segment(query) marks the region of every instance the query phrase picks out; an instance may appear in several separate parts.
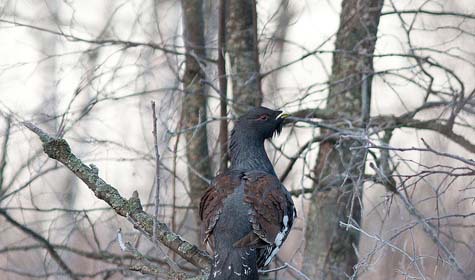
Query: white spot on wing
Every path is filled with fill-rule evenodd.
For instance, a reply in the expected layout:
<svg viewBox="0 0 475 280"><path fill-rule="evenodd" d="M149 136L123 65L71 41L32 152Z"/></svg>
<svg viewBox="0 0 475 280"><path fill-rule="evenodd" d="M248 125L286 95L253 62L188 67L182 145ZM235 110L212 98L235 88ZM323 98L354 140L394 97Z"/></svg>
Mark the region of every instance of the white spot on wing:
<svg viewBox="0 0 475 280"><path fill-rule="evenodd" d="M274 242L276 247L274 248L269 256L266 260L264 266L268 265L270 262L278 252L288 231L288 223L289 219L287 214L283 218L283 223L284 227L283 227L282 231L277 234Z"/></svg>

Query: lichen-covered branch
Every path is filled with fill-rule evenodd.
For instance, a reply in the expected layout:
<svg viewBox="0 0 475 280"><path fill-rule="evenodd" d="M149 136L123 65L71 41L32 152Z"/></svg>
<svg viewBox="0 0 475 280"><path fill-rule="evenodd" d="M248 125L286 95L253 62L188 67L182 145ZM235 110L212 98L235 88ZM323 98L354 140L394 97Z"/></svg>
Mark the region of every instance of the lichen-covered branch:
<svg viewBox="0 0 475 280"><path fill-rule="evenodd" d="M52 137L31 123L27 122L23 124L33 132L38 135L43 144L44 151L49 157L62 163L69 169L88 186L90 190L94 192L95 196L107 203L114 209L116 213L124 217L128 217L134 221L134 227L138 227L151 237L153 232L153 217L147 213L143 211L139 198L135 196L127 200L119 194L118 190L98 176L97 169L86 165L72 153L68 143L63 139ZM166 224L159 222L157 225L157 239L164 245L194 265L201 269L208 270L210 265L211 259L207 253L198 249L198 247L184 240L178 235L171 231Z"/></svg>

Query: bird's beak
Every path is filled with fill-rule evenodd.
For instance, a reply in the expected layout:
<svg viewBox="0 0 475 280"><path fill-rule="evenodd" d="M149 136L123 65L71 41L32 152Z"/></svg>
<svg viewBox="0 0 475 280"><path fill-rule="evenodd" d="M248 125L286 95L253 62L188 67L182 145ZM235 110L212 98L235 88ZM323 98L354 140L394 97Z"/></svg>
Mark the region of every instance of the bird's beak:
<svg viewBox="0 0 475 280"><path fill-rule="evenodd" d="M279 114L277 118L281 119L285 119L289 117L290 115L286 113L283 113Z"/></svg>
<svg viewBox="0 0 475 280"><path fill-rule="evenodd" d="M287 123L286 119L290 116L289 114L281 112L277 117L276 120L277 120L279 124L276 130L276 133L279 134L280 134L281 131L283 126Z"/></svg>

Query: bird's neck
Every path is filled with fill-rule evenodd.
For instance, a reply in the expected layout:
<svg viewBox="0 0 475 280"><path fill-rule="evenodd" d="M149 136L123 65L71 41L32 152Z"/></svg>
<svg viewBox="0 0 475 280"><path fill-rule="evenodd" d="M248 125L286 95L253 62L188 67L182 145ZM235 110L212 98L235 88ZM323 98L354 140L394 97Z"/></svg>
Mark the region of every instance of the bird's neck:
<svg viewBox="0 0 475 280"><path fill-rule="evenodd" d="M231 134L230 145L231 169L248 170L258 170L267 172L275 175L275 172L271 162L268 157L264 147L264 139L251 135L239 132L239 130L233 130Z"/></svg>

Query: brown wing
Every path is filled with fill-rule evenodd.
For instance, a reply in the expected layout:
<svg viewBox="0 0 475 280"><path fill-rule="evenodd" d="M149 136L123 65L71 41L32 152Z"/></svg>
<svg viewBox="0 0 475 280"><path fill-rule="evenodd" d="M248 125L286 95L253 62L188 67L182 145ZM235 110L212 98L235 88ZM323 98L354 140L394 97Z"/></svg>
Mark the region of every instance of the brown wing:
<svg viewBox="0 0 475 280"><path fill-rule="evenodd" d="M223 203L227 196L231 194L240 184L243 173L241 172L231 171L219 175L215 177L210 186L201 199L199 212L201 221L201 234L202 242L204 243L208 242L212 249L214 249L214 241L212 237L212 233L222 211L223 207Z"/></svg>
<svg viewBox="0 0 475 280"><path fill-rule="evenodd" d="M239 247L248 246L264 247L269 245L280 247L287 236L293 223L294 215L294 205L288 193L276 176L263 172L255 171L245 173L245 202L250 204L249 218L253 228L253 232L234 244Z"/></svg>

